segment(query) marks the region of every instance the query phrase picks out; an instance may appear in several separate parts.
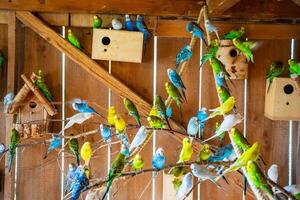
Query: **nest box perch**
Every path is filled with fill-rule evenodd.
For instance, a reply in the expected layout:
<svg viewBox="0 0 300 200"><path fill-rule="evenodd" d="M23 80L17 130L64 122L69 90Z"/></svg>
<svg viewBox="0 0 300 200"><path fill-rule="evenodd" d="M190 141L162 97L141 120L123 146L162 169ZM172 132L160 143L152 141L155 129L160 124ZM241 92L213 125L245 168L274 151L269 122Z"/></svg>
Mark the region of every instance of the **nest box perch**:
<svg viewBox="0 0 300 200"><path fill-rule="evenodd" d="M49 123L47 122L49 118L57 113L56 108L47 100L39 89L35 87L34 83L36 79L35 73L32 73L29 79L24 73L21 77L24 81L24 84L13 100L13 101L8 110L8 114L17 114L17 121L14 126L24 138L38 138L42 137L44 133L48 131L49 127Z"/></svg>

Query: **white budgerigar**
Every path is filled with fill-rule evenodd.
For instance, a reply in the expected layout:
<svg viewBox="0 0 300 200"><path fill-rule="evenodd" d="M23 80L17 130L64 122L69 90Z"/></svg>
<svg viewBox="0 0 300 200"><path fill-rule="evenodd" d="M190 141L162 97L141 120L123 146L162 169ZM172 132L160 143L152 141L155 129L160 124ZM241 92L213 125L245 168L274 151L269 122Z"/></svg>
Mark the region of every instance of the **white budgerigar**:
<svg viewBox="0 0 300 200"><path fill-rule="evenodd" d="M12 104L14 98L14 94L11 92L7 93L4 97L3 101L4 105L4 113L7 113L11 104Z"/></svg>
<svg viewBox="0 0 300 200"><path fill-rule="evenodd" d="M218 39L219 40L220 40L217 27L212 24L207 18L205 21L205 27L209 32L210 33L214 32L216 36Z"/></svg>
<svg viewBox="0 0 300 200"><path fill-rule="evenodd" d="M141 126L135 136L130 145L129 151L131 152L133 149L137 148L144 143L144 142L147 137L146 128L145 126Z"/></svg>
<svg viewBox="0 0 300 200"><path fill-rule="evenodd" d="M218 188L222 188L221 187L214 179L219 175L213 173L213 172L210 171L206 168L202 166L196 164L192 164L190 167L192 171L193 175L202 180L202 181L209 180L215 184Z"/></svg>
<svg viewBox="0 0 300 200"><path fill-rule="evenodd" d="M119 20L114 18L113 20L112 18L112 28L115 30L121 30L123 25L122 24Z"/></svg>
<svg viewBox="0 0 300 200"><path fill-rule="evenodd" d="M182 200L186 198L189 191L192 189L193 185L193 176L191 172L190 172L188 173L184 176L184 177L182 181L182 183L179 188L176 194L176 200Z"/></svg>
<svg viewBox="0 0 300 200"><path fill-rule="evenodd" d="M65 130L71 127L75 124L81 124L92 117L93 115L93 113L78 113L76 114L71 117L66 119L67 121L68 119L68 123L65 125L64 129L61 130L59 134L61 134L63 130Z"/></svg>
<svg viewBox="0 0 300 200"><path fill-rule="evenodd" d="M219 128L215 133L214 135L204 141L205 142L206 142L214 138L219 136L220 135L224 132L226 131L230 131L233 127L241 122L242 122L243 118L240 114L229 114L224 117L224 121L221 124Z"/></svg>
<svg viewBox="0 0 300 200"><path fill-rule="evenodd" d="M267 174L270 180L271 180L276 183L277 183L278 177L278 165L274 164L273 165L272 164L268 170Z"/></svg>

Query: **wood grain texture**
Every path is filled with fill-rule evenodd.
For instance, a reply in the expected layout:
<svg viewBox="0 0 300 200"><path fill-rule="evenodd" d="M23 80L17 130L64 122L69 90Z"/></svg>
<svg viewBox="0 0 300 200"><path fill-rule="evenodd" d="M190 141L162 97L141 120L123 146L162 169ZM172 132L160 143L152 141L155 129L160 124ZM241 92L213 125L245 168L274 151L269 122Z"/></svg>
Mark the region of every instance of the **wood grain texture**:
<svg viewBox="0 0 300 200"><path fill-rule="evenodd" d="M208 9L209 13L220 13L220 14L229 9L238 3L239 3L240 0L220 0L222 1L218 0L207 0Z"/></svg>
<svg viewBox="0 0 300 200"><path fill-rule="evenodd" d="M48 22L46 23L50 25L61 26L69 26L69 13L52 13L42 12L37 14L43 21Z"/></svg>
<svg viewBox="0 0 300 200"><path fill-rule="evenodd" d="M42 5L39 1L33 0L17 0L12 2L6 1L0 1L0 9L4 9L23 10L32 11L55 12L79 12L102 13L109 13L113 14L118 13L122 14L127 13L137 14L156 15L180 16L191 15L197 15L199 9L205 2L201 0L193 1L195 0L180 0L172 1L162 0L158 1L154 0L145 0L141 1L137 0L132 1L127 0L123 1L117 0L104 0L100 1L94 0L81 1L71 0L63 0L65 1L58 0L46 1Z"/></svg>

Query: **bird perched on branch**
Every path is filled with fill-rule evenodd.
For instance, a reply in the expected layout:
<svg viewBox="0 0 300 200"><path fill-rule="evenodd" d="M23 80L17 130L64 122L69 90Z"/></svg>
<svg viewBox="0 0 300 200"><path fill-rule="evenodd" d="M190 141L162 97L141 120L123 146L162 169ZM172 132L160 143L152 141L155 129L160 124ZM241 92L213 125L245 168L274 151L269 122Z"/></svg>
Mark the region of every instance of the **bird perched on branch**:
<svg viewBox="0 0 300 200"><path fill-rule="evenodd" d="M147 117L147 121L148 121L150 127L159 129L160 128L166 128L166 127L162 119L159 117L152 115L151 115Z"/></svg>
<svg viewBox="0 0 300 200"><path fill-rule="evenodd" d="M208 160L213 153L212 152L210 149L210 146L207 144L203 144L201 148L198 155L197 161L199 161L199 162Z"/></svg>
<svg viewBox="0 0 300 200"><path fill-rule="evenodd" d="M175 101L177 106L180 107L181 107L181 103L183 103L183 98L179 91L172 83L168 82L165 83L165 88L167 93L171 98L171 99Z"/></svg>
<svg viewBox="0 0 300 200"><path fill-rule="evenodd" d="M184 86L183 81L182 81L180 76L179 75L175 70L168 68L167 71L169 79L174 86L181 92L183 97L184 97L185 101L187 102L186 96L185 93L186 87Z"/></svg>
<svg viewBox="0 0 300 200"><path fill-rule="evenodd" d="M66 118L66 120L68 120L67 124L65 126L60 132L59 134L60 134L67 129L71 127L75 124L81 124L92 117L94 115L91 113L78 113L74 115L69 118Z"/></svg>
<svg viewBox="0 0 300 200"><path fill-rule="evenodd" d="M159 116L159 117L163 118L166 122L170 130L172 130L172 129L169 122L169 117L167 113L167 109L164 102L161 97L162 96L157 95L155 99L155 101L154 106Z"/></svg>
<svg viewBox="0 0 300 200"><path fill-rule="evenodd" d="M299 76L300 76L300 63L295 59L289 59L288 61L289 67L289 71L292 76L293 74Z"/></svg>
<svg viewBox="0 0 300 200"><path fill-rule="evenodd" d="M184 138L182 141L182 147L178 162L176 163L179 163L186 162L190 160L193 154L193 149L191 141L190 142L189 138Z"/></svg>
<svg viewBox="0 0 300 200"><path fill-rule="evenodd" d="M14 97L14 94L11 92L10 92L6 94L3 99L4 109L4 113L7 113L9 110L11 105L12 105Z"/></svg>
<svg viewBox="0 0 300 200"><path fill-rule="evenodd" d="M181 64L189 60L192 55L191 46L189 45L185 45L187 46L183 47L177 55L176 58L176 63L175 65L177 71L180 65Z"/></svg>
<svg viewBox="0 0 300 200"><path fill-rule="evenodd" d="M240 29L234 29L224 35L224 39L230 40L241 38L243 37L245 33L245 28L243 27L238 28Z"/></svg>
<svg viewBox="0 0 300 200"><path fill-rule="evenodd" d="M121 134L122 133L125 131L126 127L126 123L125 121L120 115L116 114L114 117L115 128L116 128L117 133Z"/></svg>
<svg viewBox="0 0 300 200"><path fill-rule="evenodd" d="M89 105L88 105L87 101L76 98L76 99L73 100L72 104L72 108L76 111L80 112L81 113L88 113L95 114L99 116L101 115L93 108Z"/></svg>
<svg viewBox="0 0 300 200"><path fill-rule="evenodd" d="M210 33L214 32L216 36L218 39L219 40L220 40L217 27L213 25L210 21L211 20L206 19L204 23L205 28L207 29L209 33Z"/></svg>
<svg viewBox="0 0 300 200"><path fill-rule="evenodd" d="M267 92L269 91L271 85L273 80L275 77L279 77L284 71L285 67L283 63L280 61L274 61L270 66L270 67L267 74L268 87Z"/></svg>
<svg viewBox="0 0 300 200"><path fill-rule="evenodd" d="M52 135L52 140L51 138L50 144L46 153L44 157L44 159L46 159L50 152L57 149L61 147L62 141L62 137L59 135Z"/></svg>
<svg viewBox="0 0 300 200"><path fill-rule="evenodd" d="M110 106L108 110L107 121L108 125L113 126L115 125L114 117L116 114L116 110L114 106Z"/></svg>
<svg viewBox="0 0 300 200"><path fill-rule="evenodd" d="M155 169L161 170L162 169L165 167L166 159L164 155L164 151L163 148L158 148L153 156L152 161L152 167Z"/></svg>
<svg viewBox="0 0 300 200"><path fill-rule="evenodd" d="M90 142L85 142L82 146L80 152L80 153L81 158L85 161L85 166L89 166L89 163L92 156L93 151L92 150L92 146Z"/></svg>
<svg viewBox="0 0 300 200"><path fill-rule="evenodd" d="M191 167L192 173L193 175L199 179L203 181L208 180L215 184L217 187L221 189L222 187L214 180L217 176L217 174L215 174L212 172L211 172L206 168L202 166L195 164L191 164L190 169Z"/></svg>
<svg viewBox="0 0 300 200"><path fill-rule="evenodd" d="M109 127L103 124L100 124L100 133L101 137L105 140L105 143L106 141L111 149L111 145L110 142L111 144L111 139L112 135Z"/></svg>
<svg viewBox="0 0 300 200"><path fill-rule="evenodd" d="M191 189L192 189L193 185L193 176L191 172L187 173L184 177L182 181L182 183L178 190L176 194L176 200L183 200Z"/></svg>
<svg viewBox="0 0 300 200"><path fill-rule="evenodd" d="M141 126L135 136L130 145L129 151L131 152L133 149L137 148L143 144L147 137L146 127L145 126Z"/></svg>
<svg viewBox="0 0 300 200"><path fill-rule="evenodd" d="M18 131L14 128L11 130L9 146L9 150L8 153L9 151L8 165L9 173L11 173L13 161L16 151L16 148L17 146L20 142L20 135Z"/></svg>
<svg viewBox="0 0 300 200"><path fill-rule="evenodd" d="M200 26L199 27L197 23L193 22L189 22L186 26L186 28L187 32L191 33L193 38L197 38L197 37L202 40L205 44L207 47L207 43L204 36L204 32L202 28Z"/></svg>
<svg viewBox="0 0 300 200"><path fill-rule="evenodd" d="M93 18L93 28L96 29L100 29L102 26L102 20L98 15L94 15Z"/></svg>
<svg viewBox="0 0 300 200"><path fill-rule="evenodd" d="M132 101L127 98L124 98L123 103L124 101L124 105L126 109L127 110L129 115L135 118L136 122L137 122L138 126L141 126L140 117L139 113L136 107Z"/></svg>
<svg viewBox="0 0 300 200"><path fill-rule="evenodd" d="M86 172L84 168L82 166L78 166L75 172L75 174L70 186L70 194L71 192L70 200L77 200L80 196L81 193L83 189L89 185L89 181L87 175L86 177Z"/></svg>
<svg viewBox="0 0 300 200"><path fill-rule="evenodd" d="M111 25L112 23L112 28L115 30L121 30L123 26L121 21L117 20L119 19L113 18L115 19L112 19Z"/></svg>
<svg viewBox="0 0 300 200"><path fill-rule="evenodd" d="M218 40L212 40L210 44L206 49L206 52L202 55L201 60L200 68L201 66L202 68L203 64L204 64L211 59L215 57L219 48L219 44Z"/></svg>
<svg viewBox="0 0 300 200"><path fill-rule="evenodd" d="M35 85L42 93L46 98L47 100L51 102L52 100L53 102L53 98L48 87L45 82L44 77L43 71L39 69L38 71L37 69L36 76Z"/></svg>
<svg viewBox="0 0 300 200"><path fill-rule="evenodd" d="M130 31L134 31L135 29L134 24L129 15L127 13L125 16L125 26L126 30Z"/></svg>
<svg viewBox="0 0 300 200"><path fill-rule="evenodd" d="M197 117L191 117L188 123L187 130L188 135L193 136L197 136L197 135L199 131L199 123Z"/></svg>
<svg viewBox="0 0 300 200"><path fill-rule="evenodd" d="M76 35L75 35L71 29L68 29L68 33L67 38L70 43L74 46L79 49L81 49L81 46L79 40Z"/></svg>
<svg viewBox="0 0 300 200"><path fill-rule="evenodd" d="M141 15L137 15L136 24L136 26L137 30L143 33L144 49L145 51L146 47L146 44L148 39L150 35L150 33L144 21L142 16Z"/></svg>
<svg viewBox="0 0 300 200"><path fill-rule="evenodd" d="M139 154L136 154L134 157L133 161L132 162L132 168L135 170L141 170L143 168L144 164L145 164L143 159L142 158Z"/></svg>
<svg viewBox="0 0 300 200"><path fill-rule="evenodd" d="M69 141L68 145L69 149L72 153L76 159L77 165L80 165L79 150L79 146L77 138L71 138Z"/></svg>
<svg viewBox="0 0 300 200"><path fill-rule="evenodd" d="M235 98L236 97L232 96L230 97L223 103L218 107L214 109L210 109L210 111L214 111L205 119L207 120L211 118L215 118L213 117L220 115L225 115L232 111L235 105Z"/></svg>
<svg viewBox="0 0 300 200"><path fill-rule="evenodd" d="M253 64L254 62L254 60L252 50L256 45L257 43L250 41L242 41L236 38L232 40L233 43L236 48L238 49L245 55L248 62L251 61Z"/></svg>

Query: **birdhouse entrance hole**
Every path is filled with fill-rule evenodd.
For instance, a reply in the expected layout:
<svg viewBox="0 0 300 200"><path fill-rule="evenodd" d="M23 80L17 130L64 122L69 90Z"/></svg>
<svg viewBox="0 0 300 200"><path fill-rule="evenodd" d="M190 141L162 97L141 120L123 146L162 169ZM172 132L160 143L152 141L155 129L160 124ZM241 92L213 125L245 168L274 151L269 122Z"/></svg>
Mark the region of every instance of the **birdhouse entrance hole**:
<svg viewBox="0 0 300 200"><path fill-rule="evenodd" d="M236 49L231 49L229 53L231 57L236 57L237 56L237 52Z"/></svg>
<svg viewBox="0 0 300 200"><path fill-rule="evenodd" d="M290 84L288 84L284 86L284 93L290 95L288 94L292 94L294 90L294 87Z"/></svg>
<svg viewBox="0 0 300 200"><path fill-rule="evenodd" d="M29 102L29 106L31 109L35 109L37 105L37 103L33 101L31 101Z"/></svg>

